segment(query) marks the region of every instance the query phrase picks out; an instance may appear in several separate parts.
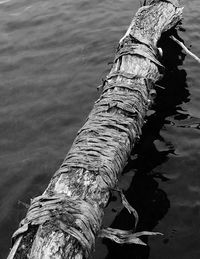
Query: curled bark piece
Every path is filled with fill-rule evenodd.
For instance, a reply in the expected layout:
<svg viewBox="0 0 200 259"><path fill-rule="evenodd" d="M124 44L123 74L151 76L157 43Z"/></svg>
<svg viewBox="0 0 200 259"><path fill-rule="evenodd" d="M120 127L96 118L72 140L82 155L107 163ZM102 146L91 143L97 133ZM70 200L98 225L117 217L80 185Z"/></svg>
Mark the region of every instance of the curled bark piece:
<svg viewBox="0 0 200 259"><path fill-rule="evenodd" d="M188 50L188 48L181 42L173 36L170 36L171 39L175 41L178 45L182 47L184 51L197 61L199 64L200 62L200 58L198 58L195 54Z"/></svg>
<svg viewBox="0 0 200 259"><path fill-rule="evenodd" d="M158 57L159 58L157 54L158 52L155 53L155 49L152 49L145 45L140 43L141 44L134 44L136 45L131 44L130 46L126 44L126 46L121 48L120 49L117 53L114 62L115 62L121 57L125 55L138 55L146 58L150 60L156 64L161 67L163 67L161 63L158 61Z"/></svg>
<svg viewBox="0 0 200 259"><path fill-rule="evenodd" d="M40 196L32 200L29 210L19 229L14 234L14 245L11 251L9 259L27 258L32 259L77 259L88 258L94 246L94 240L99 233L102 237L106 233L111 236L114 230L108 229L100 232L104 211L109 199L110 191L117 186L118 178L126 164L131 152L132 148L139 138L147 110L153 102L155 84L162 76L163 71L159 62L157 43L162 33L174 26L181 20L182 8L178 8L170 1L154 1L147 6L140 8L133 19L128 31L121 41L115 61L102 87L102 94L95 104L85 124L79 131L69 152L58 170L53 177L44 193ZM116 235L111 238L120 241L143 244L137 233L130 232L126 233L121 230L117 230ZM137 53L130 52L123 53L119 50L127 48L137 49ZM133 213L123 198L124 205ZM142 55L138 55L140 46L142 50Z"/></svg>
<svg viewBox="0 0 200 259"><path fill-rule="evenodd" d="M118 189L112 189L115 191L119 192L120 194L123 206L127 209L130 214L134 214L133 215L135 219L135 230L139 221L139 216L137 212L129 203L126 198L121 189L117 188Z"/></svg>
<svg viewBox="0 0 200 259"><path fill-rule="evenodd" d="M104 229L99 233L99 237L106 238L107 238L114 241L115 242L121 244L137 244L144 245L146 246L147 244L142 241L139 237L142 236L148 236L159 235L163 235L162 233L156 232L150 232L146 231L134 233L131 231L121 230L117 229L107 228L108 229Z"/></svg>

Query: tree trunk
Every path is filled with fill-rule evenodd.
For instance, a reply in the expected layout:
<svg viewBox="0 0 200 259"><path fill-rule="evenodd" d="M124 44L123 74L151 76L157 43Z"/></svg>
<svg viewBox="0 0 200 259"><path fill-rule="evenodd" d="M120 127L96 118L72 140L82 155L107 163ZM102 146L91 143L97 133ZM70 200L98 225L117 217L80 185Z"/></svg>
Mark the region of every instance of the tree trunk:
<svg viewBox="0 0 200 259"><path fill-rule="evenodd" d="M110 238L117 242L138 243L145 244L137 237L147 232L137 233L109 229L101 230L104 209L108 202L111 189L117 189L118 178L126 164L132 148L139 138L146 113L152 102L155 94L154 83L161 78L164 70L159 60L163 51L156 46L162 33L173 27L181 20L182 10L179 6L177 0L151 0L144 6L140 8L133 19L127 32L120 42L111 71L106 78L102 86L102 92L99 99L95 102L94 106L85 124L80 130L72 146L63 163L53 177L44 193L32 200L28 213L13 236L14 245L8 258L30 258L41 259L54 258L58 259L65 258L88 258L94 247L97 235ZM127 203L123 195L123 203L137 218L137 214Z"/></svg>

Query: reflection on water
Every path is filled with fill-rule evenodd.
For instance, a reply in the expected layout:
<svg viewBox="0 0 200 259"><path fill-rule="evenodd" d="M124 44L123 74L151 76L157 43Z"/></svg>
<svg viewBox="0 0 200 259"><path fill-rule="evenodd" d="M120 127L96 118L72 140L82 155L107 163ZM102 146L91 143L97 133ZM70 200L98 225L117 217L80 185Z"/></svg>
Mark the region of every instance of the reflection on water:
<svg viewBox="0 0 200 259"><path fill-rule="evenodd" d="M0 1L0 167L1 174L0 185L0 259L5 257L8 252L11 236L27 209L20 202L29 203L30 199L39 194L44 190L49 180L60 164L69 148L77 131L83 123L97 96L96 88L109 69L108 63L112 60L117 43L130 23L131 18L140 5L139 1L105 0L57 1L50 0L40 1L12 0L8 1ZM199 124L200 96L199 83L200 77L198 64L189 57L185 56L178 46L170 40L163 39L160 45L164 44L164 62L167 67L166 76L160 84L166 89L157 88L158 96L154 107L143 130L143 136L135 151L138 156L133 156L122 177L121 184L129 201L138 211L140 215L138 230L156 230L164 233L165 237L152 237L147 240L149 246L145 248L136 246L118 246L108 241L104 241L107 246L98 240L95 259L116 257L162 259L172 258L177 259L200 258L199 239L200 232L199 213L200 196L199 153ZM191 50L200 57L199 40L199 0L192 0L188 2L184 1L184 31L179 33L188 47L192 43ZM122 207L117 194L113 194L112 200L106 211L104 224L124 228L131 228L134 222Z"/></svg>

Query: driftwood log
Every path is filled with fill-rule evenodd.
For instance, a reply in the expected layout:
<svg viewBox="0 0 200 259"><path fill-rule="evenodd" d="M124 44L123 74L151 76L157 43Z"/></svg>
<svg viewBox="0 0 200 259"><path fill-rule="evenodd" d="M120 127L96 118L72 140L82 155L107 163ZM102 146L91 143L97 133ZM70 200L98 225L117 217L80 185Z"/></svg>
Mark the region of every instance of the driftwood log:
<svg viewBox="0 0 200 259"><path fill-rule="evenodd" d="M108 202L110 194L110 190L117 189L118 178L126 164L134 144L138 141L145 118L146 113L153 101L155 94L155 83L162 77L164 69L160 61L163 52L157 45L162 33L175 26L181 19L182 11L177 0L152 0L145 1L145 5L140 8L133 19L127 32L120 41L112 67L103 84L100 88L102 92L99 99L95 103L93 108L85 124L78 133L69 152L61 166L52 178L47 188L42 195L33 199L26 216L20 224L19 229L13 234L13 245L8 258L29 258L34 259L88 258L93 250L96 236L109 238L118 243L133 243L144 244L138 237L145 234L150 235L156 233L146 232L134 233L134 231L124 231L110 228L102 230L102 221L104 214L104 209ZM138 218L136 211L130 206L121 192L122 201L125 206L135 217L135 225L137 224Z"/></svg>

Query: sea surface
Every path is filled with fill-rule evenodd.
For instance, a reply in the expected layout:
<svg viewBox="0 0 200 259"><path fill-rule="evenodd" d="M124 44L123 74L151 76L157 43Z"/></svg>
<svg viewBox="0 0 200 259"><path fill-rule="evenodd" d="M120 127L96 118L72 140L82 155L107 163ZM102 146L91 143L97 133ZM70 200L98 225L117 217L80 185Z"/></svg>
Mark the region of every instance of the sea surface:
<svg viewBox="0 0 200 259"><path fill-rule="evenodd" d="M58 168L70 147L78 130L86 120L87 116L99 94L96 88L108 72L119 40L124 34L140 4L139 0L17 0L0 0L0 7L0 202L0 259L6 258L11 244L11 236L26 212L25 204L29 204L31 199L44 191L51 177ZM138 259L200 259L200 64L184 53L178 45L167 38L160 42L164 49L163 61L167 66L166 76L160 84L164 88L159 88L155 104L148 116L141 140L135 149L128 166L119 182L128 200L138 211L140 218L138 231L149 230L163 232L163 236L150 237L144 240L149 245L145 247L136 245L122 246L116 245L109 241L98 240L93 259L127 258ZM184 12L184 20L178 34L188 48L200 57L200 0L183 0ZM133 228L133 220L123 208L117 194L113 193L110 205L107 207L104 225L125 229Z"/></svg>

